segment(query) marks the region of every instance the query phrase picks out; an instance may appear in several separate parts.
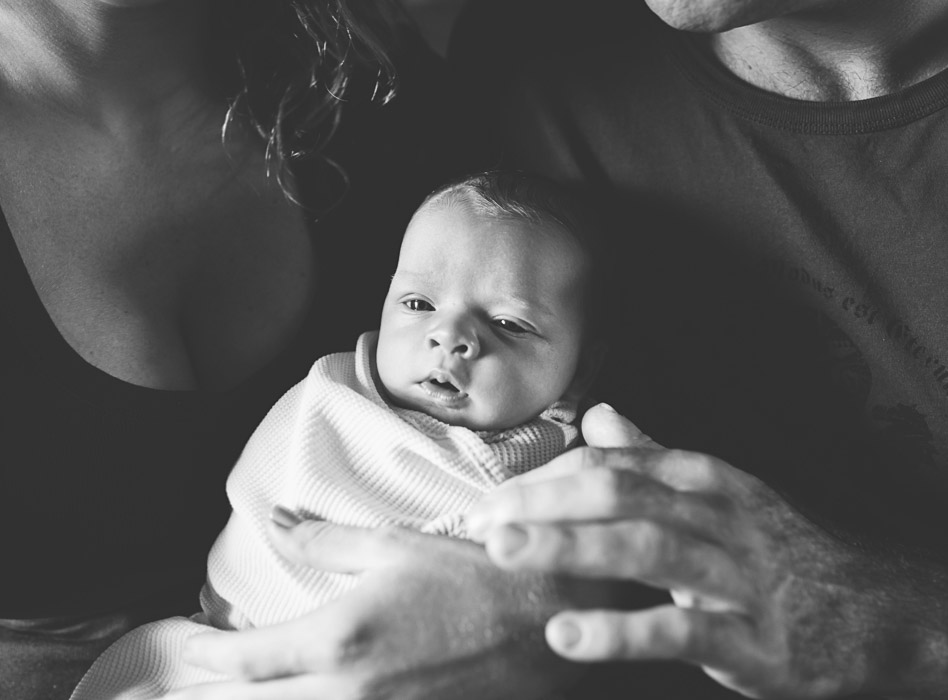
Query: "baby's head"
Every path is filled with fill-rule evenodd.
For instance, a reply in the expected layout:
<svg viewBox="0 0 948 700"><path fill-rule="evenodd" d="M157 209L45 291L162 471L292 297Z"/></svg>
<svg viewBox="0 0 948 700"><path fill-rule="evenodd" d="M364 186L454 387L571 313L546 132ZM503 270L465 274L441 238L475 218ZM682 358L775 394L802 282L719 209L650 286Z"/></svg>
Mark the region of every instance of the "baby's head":
<svg viewBox="0 0 948 700"><path fill-rule="evenodd" d="M436 189L416 211L405 233L397 268L383 307L377 354L378 375L391 401L400 406L421 411L449 424L480 430L506 429L531 420L561 398L578 398L590 381L595 368L593 313L597 283L589 226L580 207L565 191L546 181L516 173L489 172Z"/></svg>

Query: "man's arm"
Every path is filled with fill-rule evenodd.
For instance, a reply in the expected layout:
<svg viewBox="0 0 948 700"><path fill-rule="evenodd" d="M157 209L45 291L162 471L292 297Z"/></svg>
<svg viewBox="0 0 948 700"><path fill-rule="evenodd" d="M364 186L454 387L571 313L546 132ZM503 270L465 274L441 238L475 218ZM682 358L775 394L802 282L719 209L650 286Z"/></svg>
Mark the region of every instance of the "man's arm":
<svg viewBox="0 0 948 700"><path fill-rule="evenodd" d="M547 571L593 578L625 578L670 590L677 604L636 611L563 612L553 617L547 627L548 642L562 656L576 661L676 659L699 665L717 682L752 697L824 698L864 692L907 698L948 698L948 567L915 553L840 541L808 521L761 481L710 456L660 448L616 414L600 408L591 410L583 424L587 442L601 447L577 449L488 496L468 521L473 532L485 536L492 559L506 569Z"/></svg>

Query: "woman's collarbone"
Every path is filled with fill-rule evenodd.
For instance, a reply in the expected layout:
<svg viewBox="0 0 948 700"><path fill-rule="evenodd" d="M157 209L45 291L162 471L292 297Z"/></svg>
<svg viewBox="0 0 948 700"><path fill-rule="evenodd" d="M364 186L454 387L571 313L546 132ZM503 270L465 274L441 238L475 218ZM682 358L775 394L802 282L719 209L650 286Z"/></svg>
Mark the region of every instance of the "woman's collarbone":
<svg viewBox="0 0 948 700"><path fill-rule="evenodd" d="M276 356L298 330L309 304L313 285L313 256L301 211L275 194L263 177L256 184L243 172L222 177L213 169L199 177L171 180L154 174L150 180L143 173L113 182L75 181L55 183L47 192L32 190L28 196L9 196L11 188L0 188L0 199L34 286L63 339L91 365L131 384L164 389L224 388L236 385Z"/></svg>

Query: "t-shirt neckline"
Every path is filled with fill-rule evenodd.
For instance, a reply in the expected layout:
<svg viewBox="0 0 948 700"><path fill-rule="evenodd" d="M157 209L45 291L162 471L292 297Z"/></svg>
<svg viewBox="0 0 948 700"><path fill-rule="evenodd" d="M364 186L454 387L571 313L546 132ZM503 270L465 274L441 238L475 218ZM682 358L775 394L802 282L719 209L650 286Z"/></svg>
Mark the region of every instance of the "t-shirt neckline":
<svg viewBox="0 0 948 700"><path fill-rule="evenodd" d="M761 89L738 78L705 51L693 35L676 32L673 48L675 62L683 74L716 104L743 119L773 128L816 135L853 135L877 132L900 127L928 116L948 106L948 68L897 93L863 100L818 102L793 99Z"/></svg>

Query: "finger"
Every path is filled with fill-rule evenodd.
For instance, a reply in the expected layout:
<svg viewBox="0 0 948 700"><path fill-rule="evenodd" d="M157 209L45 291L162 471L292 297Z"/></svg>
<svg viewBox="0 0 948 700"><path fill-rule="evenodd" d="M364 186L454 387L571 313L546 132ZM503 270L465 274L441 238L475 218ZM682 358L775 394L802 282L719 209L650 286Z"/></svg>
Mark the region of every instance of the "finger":
<svg viewBox="0 0 948 700"><path fill-rule="evenodd" d="M619 414L607 404L600 403L588 409L583 417L582 428L584 439L591 446L599 448L642 447L661 448L630 421ZM572 474L582 470L601 466L591 459L577 459L580 455L573 454L569 458L563 459L558 458L541 467L504 482L499 488L506 488L513 485L533 483Z"/></svg>
<svg viewBox="0 0 948 700"><path fill-rule="evenodd" d="M325 643L313 631L308 615L283 624L235 632L212 632L195 635L188 640L184 648L183 657L186 663L241 679L257 680L296 675L316 670L318 654L315 648Z"/></svg>
<svg viewBox="0 0 948 700"><path fill-rule="evenodd" d="M183 656L187 663L240 679L265 680L309 674L333 674L345 669L350 679L352 667L373 654L378 637L374 618L366 618L366 594L360 595L358 590L337 598L308 614L280 624L232 632L211 632L192 636L186 641ZM415 545L441 542L441 537L421 536Z"/></svg>
<svg viewBox="0 0 948 700"><path fill-rule="evenodd" d="M266 680L284 677L318 673L329 673L358 660L371 643L371 635L368 629L352 623L354 616L350 608L353 603L351 598L345 596L323 606L309 614L281 624L233 632L213 632L196 635L187 640L182 657L187 663L240 679L251 680Z"/></svg>
<svg viewBox="0 0 948 700"><path fill-rule="evenodd" d="M740 615L681 609L674 606L662 606L635 612L597 611L569 611L555 615L546 625L546 639L553 650L568 659L584 662L618 660L677 660L689 662L724 675L748 679L766 672L767 664L755 639L750 621Z"/></svg>
<svg viewBox="0 0 948 700"><path fill-rule="evenodd" d="M600 403L587 410L582 419L582 432L585 442L591 446L601 448L610 448L648 446L658 446L654 442L629 420L619 414L607 404Z"/></svg>
<svg viewBox="0 0 948 700"><path fill-rule="evenodd" d="M398 560L410 535L397 528L385 528L371 529L333 524L322 521L304 520L297 525L287 528L273 522L268 524L268 530L272 543L279 553L290 561L322 571L342 573L354 573L389 565Z"/></svg>
<svg viewBox="0 0 948 700"><path fill-rule="evenodd" d="M658 518L681 523L706 532L728 531L728 522L733 515L733 507L727 498L721 494L680 492L667 485L634 471L617 468L594 468L581 471L558 478L531 483L523 482L487 494L468 514L467 525L472 537L484 539L492 528L509 523L539 523L589 521L632 518Z"/></svg>
<svg viewBox="0 0 948 700"><path fill-rule="evenodd" d="M714 600L719 608L742 611L750 609L754 594L753 584L744 576L740 565L722 546L649 520L631 520L609 523L592 523L579 526L510 526L493 531L487 541L487 551L492 560L501 567L514 570L536 570L592 578L609 578L635 580L659 588L689 592L694 596Z"/></svg>
<svg viewBox="0 0 948 700"><path fill-rule="evenodd" d="M732 483L731 473L736 471L733 467L713 457L701 453L675 449L659 449L633 454L632 458L625 461L624 467L659 481L677 490L706 492L724 490Z"/></svg>
<svg viewBox="0 0 948 700"><path fill-rule="evenodd" d="M587 471L606 468L629 469L632 462L643 458L642 453L660 451L660 448L651 447L602 449L590 447L577 447L558 456L543 466L505 481L496 489L483 498L481 503L490 503L492 494L498 491L514 490L520 487L573 475Z"/></svg>
<svg viewBox="0 0 948 700"><path fill-rule="evenodd" d="M683 450L662 448L649 439L631 446L604 448L592 446L576 448L565 453L551 461L550 465L557 463L557 469L564 473L575 473L601 468L629 470L659 481L677 490L690 491L712 491L730 487L738 480L749 477L722 461L705 454Z"/></svg>
<svg viewBox="0 0 948 700"><path fill-rule="evenodd" d="M230 682L201 684L164 696L163 700L340 700L359 697L350 684L334 677L309 675L257 683L239 682Z"/></svg>
<svg viewBox="0 0 948 700"><path fill-rule="evenodd" d="M477 542L483 542L491 528L510 522L524 520L524 509L531 506L523 501L522 496L526 492L531 500L536 500L535 485L548 482L554 482L573 475L585 469L597 468L598 465L587 459L581 453L584 448L576 448L560 455L541 467L508 480L484 496L465 515L465 519L468 537ZM548 513L543 519L555 520L553 513ZM539 493L546 494L546 486Z"/></svg>
<svg viewBox="0 0 948 700"><path fill-rule="evenodd" d="M558 456L546 464L502 482L492 493L504 489L515 489L522 486L548 481L572 475L590 469L598 468L602 466L593 460L587 459L578 452L581 448L576 448Z"/></svg>

